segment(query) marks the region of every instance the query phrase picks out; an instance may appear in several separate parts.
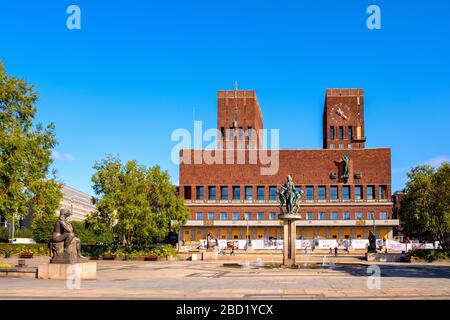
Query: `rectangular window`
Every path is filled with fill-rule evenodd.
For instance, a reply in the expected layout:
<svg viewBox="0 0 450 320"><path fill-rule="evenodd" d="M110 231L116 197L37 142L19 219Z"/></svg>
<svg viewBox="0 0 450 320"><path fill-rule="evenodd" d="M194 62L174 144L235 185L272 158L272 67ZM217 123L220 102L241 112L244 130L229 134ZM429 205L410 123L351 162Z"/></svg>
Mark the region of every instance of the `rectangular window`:
<svg viewBox="0 0 450 320"><path fill-rule="evenodd" d="M330 199L333 200L338 200L338 187L336 186L331 186L330 189Z"/></svg>
<svg viewBox="0 0 450 320"><path fill-rule="evenodd" d="M375 215L374 212L368 212L368 220L374 220L375 219Z"/></svg>
<svg viewBox="0 0 450 320"><path fill-rule="evenodd" d="M374 186L367 186L367 199L374 199Z"/></svg>
<svg viewBox="0 0 450 320"><path fill-rule="evenodd" d="M331 212L330 217L331 220L338 220L338 212Z"/></svg>
<svg viewBox="0 0 450 320"><path fill-rule="evenodd" d="M211 200L216 200L216 187L214 186L209 186L208 189L208 199Z"/></svg>
<svg viewBox="0 0 450 320"><path fill-rule="evenodd" d="M253 198L253 188L250 186L246 186L245 189L245 200L252 200Z"/></svg>
<svg viewBox="0 0 450 320"><path fill-rule="evenodd" d="M344 212L343 215L343 219L346 220L350 220L350 212Z"/></svg>
<svg viewBox="0 0 450 320"><path fill-rule="evenodd" d="M191 186L184 186L184 198L187 200L191 200L192 196Z"/></svg>
<svg viewBox="0 0 450 320"><path fill-rule="evenodd" d="M335 139L335 130L333 126L331 127L330 128L330 139L333 140Z"/></svg>
<svg viewBox="0 0 450 320"><path fill-rule="evenodd" d="M387 187L384 185L380 185L379 188L379 199L387 199Z"/></svg>
<svg viewBox="0 0 450 320"><path fill-rule="evenodd" d="M343 186L342 190L343 194L343 200L349 200L350 198L350 186Z"/></svg>
<svg viewBox="0 0 450 320"><path fill-rule="evenodd" d="M238 186L233 186L233 200L240 200L240 187Z"/></svg>
<svg viewBox="0 0 450 320"><path fill-rule="evenodd" d="M353 139L353 129L350 125L348 128L348 139L351 140Z"/></svg>
<svg viewBox="0 0 450 320"><path fill-rule="evenodd" d="M257 200L264 200L264 186L258 186L257 189Z"/></svg>
<svg viewBox="0 0 450 320"><path fill-rule="evenodd" d="M196 189L196 194L197 192L196 199L199 200L204 200L204 187L202 186L197 186Z"/></svg>
<svg viewBox="0 0 450 320"><path fill-rule="evenodd" d="M318 200L326 200L326 187L324 186L319 186L318 189Z"/></svg>
<svg viewBox="0 0 450 320"><path fill-rule="evenodd" d="M296 192L300 193L301 191L301 186L296 186L295 189Z"/></svg>
<svg viewBox="0 0 450 320"><path fill-rule="evenodd" d="M330 149L334 149L335 148L334 144L330 144Z"/></svg>
<svg viewBox="0 0 450 320"><path fill-rule="evenodd" d="M357 200L361 200L362 198L362 187L360 186L355 186L355 199Z"/></svg>
<svg viewBox="0 0 450 320"><path fill-rule="evenodd" d="M246 212L244 218L246 220L251 220L252 218L252 214L250 212Z"/></svg>
<svg viewBox="0 0 450 320"><path fill-rule="evenodd" d="M351 149L352 149L352 144L348 144L348 148Z"/></svg>
<svg viewBox="0 0 450 320"><path fill-rule="evenodd" d="M221 200L228 200L228 187L226 186L222 186L221 189Z"/></svg>
<svg viewBox="0 0 450 320"><path fill-rule="evenodd" d="M238 212L233 212L232 216L232 220L240 220L240 213Z"/></svg>
<svg viewBox="0 0 450 320"><path fill-rule="evenodd" d="M197 212L196 215L196 220L203 220L203 213L199 212Z"/></svg>
<svg viewBox="0 0 450 320"><path fill-rule="evenodd" d="M270 220L276 220L277 217L276 214L277 216L276 212L270 212L269 217Z"/></svg>
<svg viewBox="0 0 450 320"><path fill-rule="evenodd" d="M314 187L312 186L307 186L306 189L306 200L314 200Z"/></svg>
<svg viewBox="0 0 450 320"><path fill-rule="evenodd" d="M387 220L388 219L387 214L386 212L380 212L380 220Z"/></svg>
<svg viewBox="0 0 450 320"><path fill-rule="evenodd" d="M362 220L362 212L356 212L355 215L355 219L358 220Z"/></svg>
<svg viewBox="0 0 450 320"><path fill-rule="evenodd" d="M264 220L264 212L258 212L257 217L258 220Z"/></svg>
<svg viewBox="0 0 450 320"><path fill-rule="evenodd" d="M215 213L213 212L209 212L208 215L208 220L215 220Z"/></svg>
<svg viewBox="0 0 450 320"><path fill-rule="evenodd" d="M230 128L229 131L230 136L229 134L229 140L234 140L234 128Z"/></svg>
<svg viewBox="0 0 450 320"><path fill-rule="evenodd" d="M341 125L339 128L339 139L342 140L344 139L344 129Z"/></svg>
<svg viewBox="0 0 450 320"><path fill-rule="evenodd" d="M227 220L228 218L228 216L226 212L221 212L220 216L221 220Z"/></svg>
<svg viewBox="0 0 450 320"><path fill-rule="evenodd" d="M270 186L269 189L269 199L272 200L277 200L277 187L275 186Z"/></svg>
<svg viewBox="0 0 450 320"><path fill-rule="evenodd" d="M320 212L319 215L319 219L322 220L326 220L326 212Z"/></svg>
<svg viewBox="0 0 450 320"><path fill-rule="evenodd" d="M244 140L244 131L242 127L239 127L238 131L239 139L240 140Z"/></svg>
<svg viewBox="0 0 450 320"><path fill-rule="evenodd" d="M307 220L313 220L314 218L313 212L307 212Z"/></svg>
<svg viewBox="0 0 450 320"><path fill-rule="evenodd" d="M339 149L343 149L344 148L344 144L339 144Z"/></svg>

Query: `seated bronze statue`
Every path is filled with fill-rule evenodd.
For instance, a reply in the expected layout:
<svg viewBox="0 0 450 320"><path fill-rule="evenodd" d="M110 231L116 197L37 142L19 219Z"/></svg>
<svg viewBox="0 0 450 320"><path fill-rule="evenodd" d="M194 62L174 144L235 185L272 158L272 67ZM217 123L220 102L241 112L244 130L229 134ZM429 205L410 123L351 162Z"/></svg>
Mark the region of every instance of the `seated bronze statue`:
<svg viewBox="0 0 450 320"><path fill-rule="evenodd" d="M53 232L51 245L52 257L52 263L74 263L78 261L78 258L84 258L81 254L81 244L79 238L76 238L73 231L73 227L67 219L69 218L71 214L70 210L66 209L61 209L59 218L55 224Z"/></svg>

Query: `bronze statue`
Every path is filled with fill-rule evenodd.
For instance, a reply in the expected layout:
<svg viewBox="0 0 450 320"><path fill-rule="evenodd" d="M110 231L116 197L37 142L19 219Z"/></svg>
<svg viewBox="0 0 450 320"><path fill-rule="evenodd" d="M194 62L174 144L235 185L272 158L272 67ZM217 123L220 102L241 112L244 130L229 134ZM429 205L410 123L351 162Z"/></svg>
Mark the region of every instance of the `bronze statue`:
<svg viewBox="0 0 450 320"><path fill-rule="evenodd" d="M295 187L295 185L290 175L288 175L287 178L286 182L282 185L280 191L279 190L280 207L281 211L284 204L286 205L286 209L288 215L289 214L297 213L298 209L299 202L301 197L301 193L300 192L296 192Z"/></svg>
<svg viewBox="0 0 450 320"><path fill-rule="evenodd" d="M342 157L343 163L343 177L344 179L348 179L349 175L349 165L351 158L352 157L348 154L344 154Z"/></svg>
<svg viewBox="0 0 450 320"><path fill-rule="evenodd" d="M66 209L61 209L59 218L55 224L53 232L52 240L51 244L52 258L52 263L76 263L79 258L84 258L81 254L81 244L79 238L76 238L73 231L73 227L67 219L69 218L71 214L70 210Z"/></svg>

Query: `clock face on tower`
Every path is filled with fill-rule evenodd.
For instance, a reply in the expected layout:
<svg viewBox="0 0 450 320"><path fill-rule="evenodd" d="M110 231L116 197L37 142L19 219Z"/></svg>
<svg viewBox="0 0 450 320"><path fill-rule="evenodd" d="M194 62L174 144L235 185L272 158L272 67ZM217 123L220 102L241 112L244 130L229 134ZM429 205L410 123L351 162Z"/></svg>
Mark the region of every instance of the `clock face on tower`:
<svg viewBox="0 0 450 320"><path fill-rule="evenodd" d="M349 121L351 116L351 112L349 106L345 104L341 103L337 103L331 107L330 114L330 119L334 122L340 122L344 121L345 122Z"/></svg>

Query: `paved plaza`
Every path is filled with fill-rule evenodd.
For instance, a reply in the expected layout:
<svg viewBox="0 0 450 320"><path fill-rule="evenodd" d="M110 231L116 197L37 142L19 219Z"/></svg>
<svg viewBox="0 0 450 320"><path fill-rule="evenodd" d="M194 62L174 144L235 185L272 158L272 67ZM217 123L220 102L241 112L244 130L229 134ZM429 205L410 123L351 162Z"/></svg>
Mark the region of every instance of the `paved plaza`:
<svg viewBox="0 0 450 320"><path fill-rule="evenodd" d="M68 289L67 281L9 278L0 278L0 299L183 299L450 299L450 266L433 264L409 264L391 263L379 264L381 275L379 288L369 289L368 284L368 266L358 259L350 257L339 261L333 269L278 269L253 269L252 264L246 268L237 267L237 261L187 261L165 262L125 261L97 261L97 280L82 280L79 289ZM29 263L40 263L38 259Z"/></svg>

